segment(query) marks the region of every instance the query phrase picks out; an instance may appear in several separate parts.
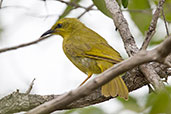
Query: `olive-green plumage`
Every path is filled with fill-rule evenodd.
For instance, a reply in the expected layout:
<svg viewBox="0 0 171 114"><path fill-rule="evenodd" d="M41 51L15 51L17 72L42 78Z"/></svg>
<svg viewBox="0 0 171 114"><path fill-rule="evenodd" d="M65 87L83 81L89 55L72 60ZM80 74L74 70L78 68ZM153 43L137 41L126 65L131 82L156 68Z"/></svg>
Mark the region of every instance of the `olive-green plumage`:
<svg viewBox="0 0 171 114"><path fill-rule="evenodd" d="M112 65L122 61L122 59L119 53L110 46L104 38L103 38L98 34L92 30L88 28L82 23L77 19L73 18L63 18L55 23L52 28L43 34L42 36L44 36L48 34L61 35L63 38L63 48L64 52L70 61L78 68L83 72L88 75L88 77L81 85L85 82L90 78L92 74L98 74L111 67ZM128 91L127 87L121 77L118 76L108 83L103 86L102 87L102 95L106 96L113 96L113 97L117 96L117 95L126 99L128 98Z"/></svg>

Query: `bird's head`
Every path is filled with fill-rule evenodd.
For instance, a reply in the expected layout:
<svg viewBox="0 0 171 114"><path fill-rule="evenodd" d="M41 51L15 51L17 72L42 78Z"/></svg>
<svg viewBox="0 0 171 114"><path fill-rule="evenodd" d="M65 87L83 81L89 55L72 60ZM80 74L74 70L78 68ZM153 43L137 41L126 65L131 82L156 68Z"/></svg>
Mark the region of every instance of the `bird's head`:
<svg viewBox="0 0 171 114"><path fill-rule="evenodd" d="M80 28L84 26L78 19L74 18L64 18L62 19L61 19L54 24L51 29L47 31L43 34L42 33L41 37L48 35L60 35L64 38L69 35L76 31L77 30L82 29Z"/></svg>

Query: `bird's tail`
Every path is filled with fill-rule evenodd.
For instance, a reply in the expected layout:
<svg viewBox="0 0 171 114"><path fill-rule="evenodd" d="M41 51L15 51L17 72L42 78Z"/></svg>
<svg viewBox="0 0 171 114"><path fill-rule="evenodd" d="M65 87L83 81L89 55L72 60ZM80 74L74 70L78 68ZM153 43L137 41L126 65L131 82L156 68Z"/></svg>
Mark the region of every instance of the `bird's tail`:
<svg viewBox="0 0 171 114"><path fill-rule="evenodd" d="M115 78L108 83L102 86L102 90L101 91L102 95L104 95L106 97L110 96L114 97L119 96L125 99L128 99L128 89L121 77L119 77L119 76Z"/></svg>

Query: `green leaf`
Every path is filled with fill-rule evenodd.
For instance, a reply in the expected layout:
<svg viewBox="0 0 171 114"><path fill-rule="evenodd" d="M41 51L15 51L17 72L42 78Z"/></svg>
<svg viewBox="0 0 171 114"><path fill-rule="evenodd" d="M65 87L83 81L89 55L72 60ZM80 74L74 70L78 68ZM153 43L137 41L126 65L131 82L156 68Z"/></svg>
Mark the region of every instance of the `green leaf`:
<svg viewBox="0 0 171 114"><path fill-rule="evenodd" d="M74 6L67 5L66 9L65 9L61 15L59 16L58 20L65 17L66 16L72 11L73 7ZM81 0L70 0L70 2L73 2L78 4Z"/></svg>
<svg viewBox="0 0 171 114"><path fill-rule="evenodd" d="M164 11L166 19L167 22L171 23L171 0L166 0L165 4L164 5Z"/></svg>
<svg viewBox="0 0 171 114"><path fill-rule="evenodd" d="M132 19L139 29L144 36L145 32L146 31L147 31L151 21L152 17L152 10L150 8L149 0L129 0L128 9L130 10L130 14Z"/></svg>
<svg viewBox="0 0 171 114"><path fill-rule="evenodd" d="M116 0L119 6L121 6L122 2L122 0Z"/></svg>
<svg viewBox="0 0 171 114"><path fill-rule="evenodd" d="M128 0L122 0L122 4L124 8L127 8L128 4Z"/></svg>
<svg viewBox="0 0 171 114"><path fill-rule="evenodd" d="M124 108L124 109L131 110L135 112L142 112L143 108L138 105L137 101L138 100L133 97L129 96L129 97L128 101L126 101L123 99L118 97L118 100L123 104Z"/></svg>
<svg viewBox="0 0 171 114"><path fill-rule="evenodd" d="M166 0L163 6L166 20L167 22L171 23L171 12L170 14L171 10L171 0ZM160 0L153 0L153 1L156 5L157 7L157 5L159 1ZM163 17L162 18L163 20Z"/></svg>
<svg viewBox="0 0 171 114"><path fill-rule="evenodd" d="M105 1L103 0L92 0L94 4L102 13L111 18L112 18L111 14L106 7Z"/></svg>
<svg viewBox="0 0 171 114"><path fill-rule="evenodd" d="M151 107L151 109L149 113L152 114L160 114L158 113L165 114L171 114L170 105L171 107L171 87L167 87L166 90L164 90L157 94L153 93L150 95L149 96L147 100L146 107L146 108Z"/></svg>

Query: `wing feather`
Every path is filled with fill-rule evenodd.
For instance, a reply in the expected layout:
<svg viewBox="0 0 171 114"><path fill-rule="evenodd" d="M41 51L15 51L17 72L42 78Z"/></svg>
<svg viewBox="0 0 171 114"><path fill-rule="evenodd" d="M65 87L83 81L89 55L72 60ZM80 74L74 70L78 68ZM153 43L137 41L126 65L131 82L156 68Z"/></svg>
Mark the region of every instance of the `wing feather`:
<svg viewBox="0 0 171 114"><path fill-rule="evenodd" d="M65 51L66 52L73 56L78 56L85 57L93 59L106 61L111 63L115 64L123 60L118 52L109 45L105 39L104 39L99 35L95 33L91 34L93 35L85 35L84 33L84 37L80 37L76 36L72 38L72 41L69 41L68 39L67 43L65 42L63 46L63 47ZM97 38L92 38L92 37L96 37Z"/></svg>
<svg viewBox="0 0 171 114"><path fill-rule="evenodd" d="M103 60L108 62L116 64L117 63L122 61L123 60L118 52L111 47L111 46L106 43L96 43L90 50L86 51L85 52L85 56L93 59Z"/></svg>

